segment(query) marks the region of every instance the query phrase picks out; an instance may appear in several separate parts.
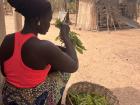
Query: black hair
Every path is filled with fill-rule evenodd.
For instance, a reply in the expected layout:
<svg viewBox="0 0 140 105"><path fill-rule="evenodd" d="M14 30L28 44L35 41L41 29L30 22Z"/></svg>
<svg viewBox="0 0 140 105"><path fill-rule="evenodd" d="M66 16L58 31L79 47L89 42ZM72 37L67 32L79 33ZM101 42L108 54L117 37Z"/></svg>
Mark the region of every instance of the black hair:
<svg viewBox="0 0 140 105"><path fill-rule="evenodd" d="M21 14L25 17L37 17L42 16L46 14L51 12L52 10L52 8L50 2L47 0L7 0L10 5L15 8L15 11L19 12Z"/></svg>

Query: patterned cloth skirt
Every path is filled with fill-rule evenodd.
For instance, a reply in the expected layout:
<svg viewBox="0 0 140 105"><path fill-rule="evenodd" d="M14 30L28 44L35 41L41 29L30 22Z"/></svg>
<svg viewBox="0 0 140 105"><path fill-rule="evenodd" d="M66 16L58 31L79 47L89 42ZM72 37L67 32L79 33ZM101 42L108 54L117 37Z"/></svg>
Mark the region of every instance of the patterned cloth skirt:
<svg viewBox="0 0 140 105"><path fill-rule="evenodd" d="M57 72L49 74L46 80L47 81L45 81L36 87L34 88L29 89L25 89L17 88L13 86L6 82L3 88L2 95L4 105L57 105L60 100L61 100L64 90L69 78L70 78L70 74L68 73L64 73Z"/></svg>

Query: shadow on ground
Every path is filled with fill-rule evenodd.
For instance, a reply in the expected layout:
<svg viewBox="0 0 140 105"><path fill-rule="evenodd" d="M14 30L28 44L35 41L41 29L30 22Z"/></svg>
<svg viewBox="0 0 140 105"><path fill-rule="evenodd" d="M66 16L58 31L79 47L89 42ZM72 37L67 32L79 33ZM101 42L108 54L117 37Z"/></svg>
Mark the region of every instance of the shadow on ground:
<svg viewBox="0 0 140 105"><path fill-rule="evenodd" d="M140 90L138 90L132 87L126 87L124 88L116 88L112 90L114 93L118 98L120 102L120 105L140 105Z"/></svg>

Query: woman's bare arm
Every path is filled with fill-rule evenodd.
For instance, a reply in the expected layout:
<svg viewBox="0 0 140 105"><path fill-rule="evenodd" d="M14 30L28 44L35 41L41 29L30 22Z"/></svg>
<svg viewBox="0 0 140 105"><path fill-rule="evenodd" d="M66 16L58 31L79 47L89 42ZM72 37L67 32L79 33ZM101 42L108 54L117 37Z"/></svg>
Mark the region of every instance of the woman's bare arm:
<svg viewBox="0 0 140 105"><path fill-rule="evenodd" d="M61 38L64 42L66 49L65 47L65 52L61 51L61 49L57 47L57 46L52 43L48 41L42 41L42 43L44 47L41 49L45 51L42 52L46 52L42 55L44 55L44 58L46 58L46 62L51 64L55 70L59 70L59 71L71 73L75 72L78 68L78 60L76 52L74 47L71 41L70 40L68 33L69 33L69 27L64 25L61 29L60 34Z"/></svg>

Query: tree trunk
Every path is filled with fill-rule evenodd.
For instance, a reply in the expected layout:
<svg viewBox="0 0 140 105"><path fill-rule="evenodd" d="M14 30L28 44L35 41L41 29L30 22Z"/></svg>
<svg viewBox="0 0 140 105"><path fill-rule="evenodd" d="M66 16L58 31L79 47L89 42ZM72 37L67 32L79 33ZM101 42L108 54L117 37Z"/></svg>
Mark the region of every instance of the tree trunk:
<svg viewBox="0 0 140 105"><path fill-rule="evenodd" d="M68 1L64 0L64 8L66 12L67 10L67 2Z"/></svg>
<svg viewBox="0 0 140 105"><path fill-rule="evenodd" d="M65 9L67 5L66 5L64 0L49 0L51 3L53 11L57 12L61 10L65 10Z"/></svg>
<svg viewBox="0 0 140 105"><path fill-rule="evenodd" d="M3 38L6 33L5 24L5 20L4 13L3 4L1 0L0 2L0 44L2 42Z"/></svg>
<svg viewBox="0 0 140 105"><path fill-rule="evenodd" d="M77 28L87 30L96 30L97 28L97 21L96 17L97 19L96 12L96 7L95 0L79 0L79 8L78 15L77 24Z"/></svg>
<svg viewBox="0 0 140 105"><path fill-rule="evenodd" d="M5 21L4 13L3 4L2 0L0 2L0 44L1 46L1 41L2 43L4 37L6 34ZM1 96L1 92L3 84L3 80L4 80L2 75L0 71L0 105L2 105L2 101L1 98L2 100ZM1 66L0 68L1 70Z"/></svg>
<svg viewBox="0 0 140 105"><path fill-rule="evenodd" d="M76 0L76 20L75 25L77 25L78 14L79 4L79 0Z"/></svg>
<svg viewBox="0 0 140 105"><path fill-rule="evenodd" d="M15 30L16 32L21 30L22 28L22 17L19 13L15 12L14 11L15 24Z"/></svg>

